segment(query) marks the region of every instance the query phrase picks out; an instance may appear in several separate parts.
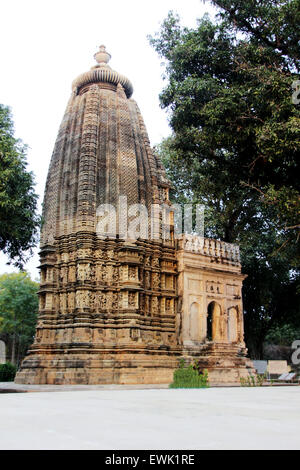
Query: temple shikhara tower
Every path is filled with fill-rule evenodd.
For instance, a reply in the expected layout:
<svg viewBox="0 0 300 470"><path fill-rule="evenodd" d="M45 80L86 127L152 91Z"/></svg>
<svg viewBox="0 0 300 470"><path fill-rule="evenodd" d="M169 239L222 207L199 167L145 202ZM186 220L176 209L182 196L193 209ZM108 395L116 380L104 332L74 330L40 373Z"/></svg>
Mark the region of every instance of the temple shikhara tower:
<svg viewBox="0 0 300 470"><path fill-rule="evenodd" d="M40 250L41 285L39 294L40 306L35 339L16 377L16 383L45 384L166 383L172 382L173 372L182 357L188 362L199 361L200 365L208 370L211 383L239 383L239 378L247 375L252 363L247 359L243 333L242 280L238 246L193 235L174 236L172 211L167 221L160 215L159 205L170 206L169 195L170 186L161 163L151 148L145 125L136 102L131 98L133 91L131 82L108 65L110 56L103 45L95 56L97 64L73 82L71 96L59 130L49 169L45 192ZM152 219L143 226L149 234L135 239L123 230L134 214L129 212L139 204L146 208ZM104 205L116 209L115 217L108 211L108 226L111 232L104 235L101 231ZM165 225L169 228L169 237L163 236Z"/></svg>

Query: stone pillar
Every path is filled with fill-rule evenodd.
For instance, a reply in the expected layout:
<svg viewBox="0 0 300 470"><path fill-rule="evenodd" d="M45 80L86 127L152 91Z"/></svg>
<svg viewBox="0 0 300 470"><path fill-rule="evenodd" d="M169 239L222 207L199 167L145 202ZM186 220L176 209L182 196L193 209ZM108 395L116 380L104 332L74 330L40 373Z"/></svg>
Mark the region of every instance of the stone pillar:
<svg viewBox="0 0 300 470"><path fill-rule="evenodd" d="M235 307L231 307L228 312L228 339L230 343L233 342L237 342L238 340L238 324L237 311Z"/></svg>
<svg viewBox="0 0 300 470"><path fill-rule="evenodd" d="M216 342L222 342L222 315L221 308L219 304L215 302L213 302L212 319L212 340Z"/></svg>

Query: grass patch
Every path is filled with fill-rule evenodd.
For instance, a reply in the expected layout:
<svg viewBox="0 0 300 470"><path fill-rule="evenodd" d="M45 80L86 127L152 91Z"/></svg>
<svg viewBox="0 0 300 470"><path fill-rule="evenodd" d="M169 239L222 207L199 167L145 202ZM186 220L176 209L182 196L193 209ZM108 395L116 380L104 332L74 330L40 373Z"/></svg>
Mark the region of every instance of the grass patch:
<svg viewBox="0 0 300 470"><path fill-rule="evenodd" d="M207 369L201 370L197 361L195 363L185 367L184 360L180 361L180 367L174 371L173 382L169 386L169 388L208 388L209 386L208 375Z"/></svg>
<svg viewBox="0 0 300 470"><path fill-rule="evenodd" d="M258 374L255 376L251 374L249 374L248 377L240 377L240 385L243 387L258 387L263 386L265 379L266 381L267 376L266 374L260 375L262 374Z"/></svg>

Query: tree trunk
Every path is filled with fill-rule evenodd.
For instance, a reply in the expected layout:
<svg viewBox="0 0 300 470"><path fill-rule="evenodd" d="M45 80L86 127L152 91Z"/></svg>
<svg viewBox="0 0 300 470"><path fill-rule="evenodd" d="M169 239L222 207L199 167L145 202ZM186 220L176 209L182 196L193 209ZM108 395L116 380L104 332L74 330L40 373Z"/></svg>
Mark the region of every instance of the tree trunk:
<svg viewBox="0 0 300 470"><path fill-rule="evenodd" d="M15 355L16 349L16 334L14 331L13 337L12 346L11 363L14 365L16 365L16 358L15 360L16 353Z"/></svg>

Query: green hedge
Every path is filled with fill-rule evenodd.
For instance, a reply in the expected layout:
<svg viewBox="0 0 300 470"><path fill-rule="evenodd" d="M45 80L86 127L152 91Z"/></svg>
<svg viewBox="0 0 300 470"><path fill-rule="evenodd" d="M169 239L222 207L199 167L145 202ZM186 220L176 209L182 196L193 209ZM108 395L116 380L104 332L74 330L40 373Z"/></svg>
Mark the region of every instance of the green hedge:
<svg viewBox="0 0 300 470"><path fill-rule="evenodd" d="M0 382L7 382L14 381L15 376L17 371L17 367L10 363L6 363L4 364L0 364Z"/></svg>
<svg viewBox="0 0 300 470"><path fill-rule="evenodd" d="M197 363L193 364L195 365L190 365L186 368L182 363L179 369L175 370L174 373L173 382L169 386L169 388L205 388L209 387L208 376L208 372L206 369L203 371L199 370Z"/></svg>

